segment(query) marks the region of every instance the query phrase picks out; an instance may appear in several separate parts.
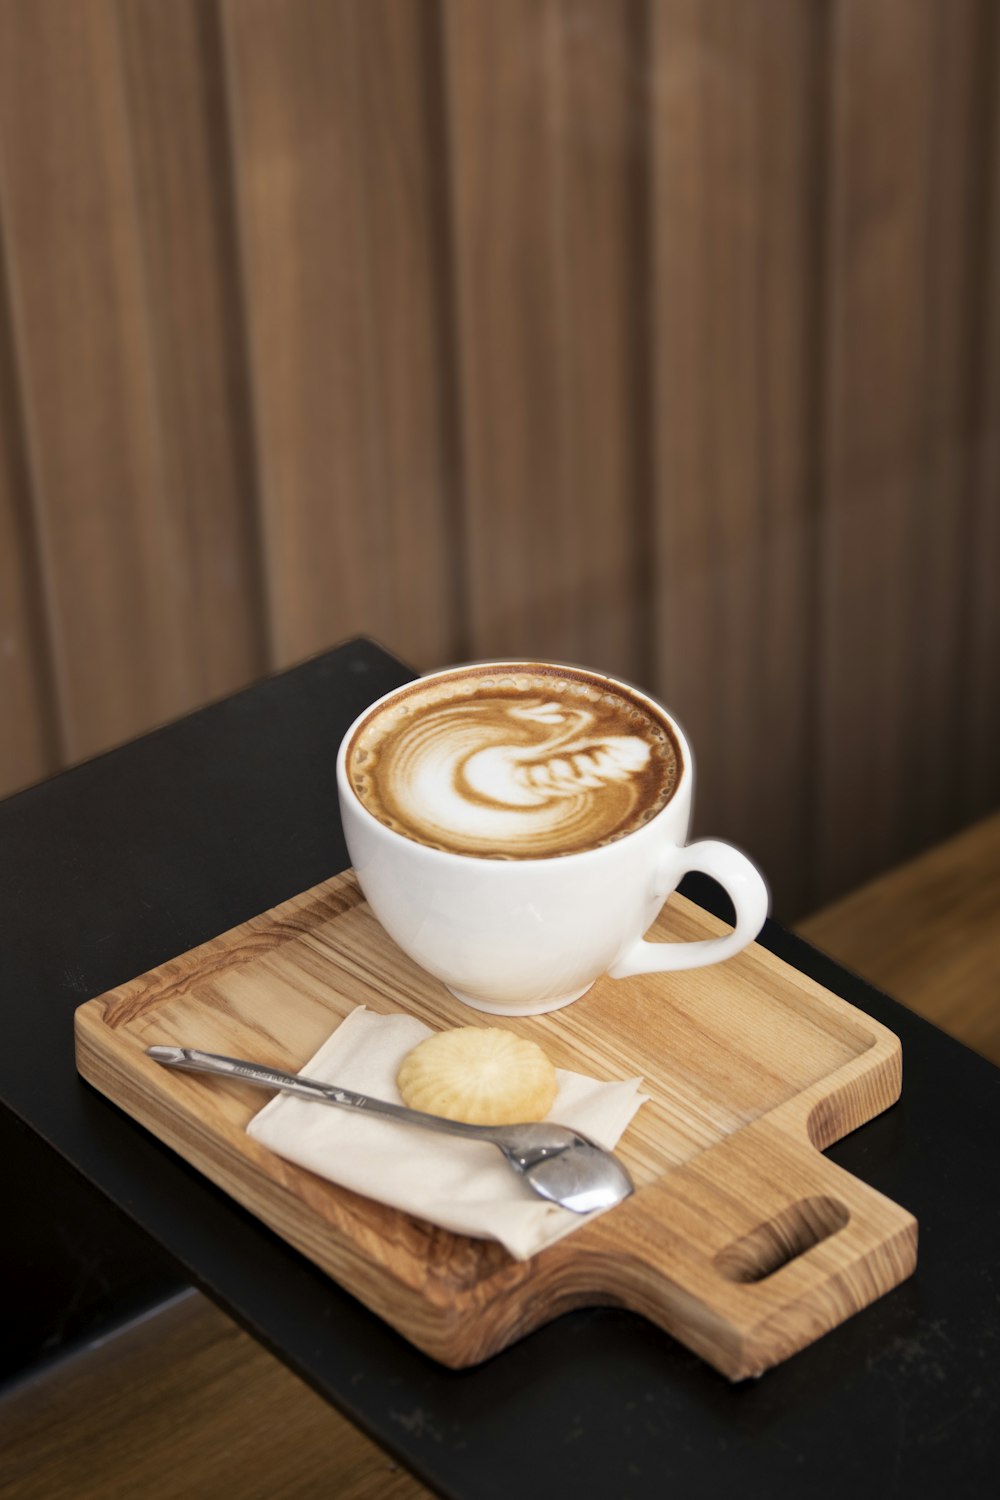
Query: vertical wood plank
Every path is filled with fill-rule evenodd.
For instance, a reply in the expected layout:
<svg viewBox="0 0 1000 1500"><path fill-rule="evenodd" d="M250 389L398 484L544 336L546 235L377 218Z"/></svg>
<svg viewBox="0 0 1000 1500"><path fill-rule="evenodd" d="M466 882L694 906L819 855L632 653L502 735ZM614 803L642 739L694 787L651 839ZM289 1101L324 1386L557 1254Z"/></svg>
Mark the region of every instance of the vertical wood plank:
<svg viewBox="0 0 1000 1500"><path fill-rule="evenodd" d="M926 199L925 338L917 460L918 478L911 518L913 545L906 583L911 632L906 652L906 693L899 783L902 795L889 862L895 863L938 841L961 821L961 777L953 774L966 678L964 669L968 547L975 530L971 512L980 424L976 357L982 346L979 325L987 311L985 182L985 98L995 86L995 43L989 48L991 0L934 0L930 22L932 29L933 79L928 107L931 119ZM974 692L991 697L989 673L975 683Z"/></svg>
<svg viewBox="0 0 1000 1500"><path fill-rule="evenodd" d="M33 578L31 537L26 532L22 498L12 487L7 445L10 441L7 414L0 411L0 798L42 777L57 767L58 754L46 696L47 674Z"/></svg>
<svg viewBox="0 0 1000 1500"><path fill-rule="evenodd" d="M0 798L56 769L60 757L44 608L40 562L32 517L32 492L24 436L10 320L3 235L3 204L0 200Z"/></svg>
<svg viewBox="0 0 1000 1500"><path fill-rule="evenodd" d="M429 666L449 657L457 631L452 560L454 489L441 368L444 357L440 284L439 161L434 158L427 62L429 8L381 1L235 0L223 9L232 113L273 642L279 665L359 630L376 635L409 661Z"/></svg>
<svg viewBox="0 0 1000 1500"><path fill-rule="evenodd" d="M124 7L109 0L24 4L0 3L0 168L20 390L37 505L38 535L50 591L55 671L68 760L129 737L243 681L260 663L252 642L241 474L230 462L231 370L217 344L226 333L217 291L226 271L214 259L213 193L220 191L204 109L210 83L187 7Z"/></svg>
<svg viewBox="0 0 1000 1500"><path fill-rule="evenodd" d="M388 628L400 654L420 666L436 666L457 659L465 628L460 525L460 494L451 325L446 176L447 166L437 5L402 6L395 0L353 0L351 19L356 75L356 158L353 169L360 187L364 235L359 251L366 264L367 304L366 340L370 348L369 426L371 444L380 457L377 473L385 516L385 550L375 563L388 574L392 614Z"/></svg>
<svg viewBox="0 0 1000 1500"><path fill-rule="evenodd" d="M769 875L778 911L789 915L809 903L801 882L807 844L813 631L812 580L815 513L818 262L817 174L820 168L823 34L821 9L783 0L745 6L726 0L657 0L653 12L653 231L655 278L656 550L658 562L658 687L690 733L698 768L696 826L744 844Z"/></svg>
<svg viewBox="0 0 1000 1500"><path fill-rule="evenodd" d="M638 6L523 0L448 0L444 8L454 236L458 291L458 331L472 645L475 655L532 655L579 661L632 676L647 676L648 644L642 637L643 601L635 591L647 539L635 527L644 473L641 371L643 305L641 212L644 90Z"/></svg>
<svg viewBox="0 0 1000 1500"><path fill-rule="evenodd" d="M254 448L247 383L223 69L215 6L198 0L119 0L123 63L134 164L143 281L159 417L163 430L162 464L166 503L178 529L184 566L175 588L175 606L188 618L198 647L188 655L187 692L192 703L232 691L267 667L261 585Z"/></svg>
<svg viewBox="0 0 1000 1500"><path fill-rule="evenodd" d="M51 582L57 677L69 757L82 756L169 714L183 702L181 631L163 575L178 564L160 490L158 444L143 323L140 263L132 204L131 168L113 8L93 1L69 7L47 0L28 7L6 2L0 9L0 163L19 365L39 511L39 530Z"/></svg>
<svg viewBox="0 0 1000 1500"><path fill-rule="evenodd" d="M981 5L889 0L878 6L841 0L835 9L829 307L828 469L822 537L823 627L818 669L824 686L820 734L819 899L836 895L956 826L958 781L950 774L960 699L964 578L962 530L967 525L974 332L982 286L974 286L978 141L972 132Z"/></svg>
<svg viewBox="0 0 1000 1500"><path fill-rule="evenodd" d="M1000 18L995 7L985 6L979 37L985 95L975 122L984 142L982 248L979 269L972 291L979 321L979 341L974 362L976 388L972 478L962 581L965 604L964 627L954 674L962 686L962 704L956 744L961 770L961 816L965 819L979 818L1000 805L1000 697L997 687L997 664L1000 659Z"/></svg>

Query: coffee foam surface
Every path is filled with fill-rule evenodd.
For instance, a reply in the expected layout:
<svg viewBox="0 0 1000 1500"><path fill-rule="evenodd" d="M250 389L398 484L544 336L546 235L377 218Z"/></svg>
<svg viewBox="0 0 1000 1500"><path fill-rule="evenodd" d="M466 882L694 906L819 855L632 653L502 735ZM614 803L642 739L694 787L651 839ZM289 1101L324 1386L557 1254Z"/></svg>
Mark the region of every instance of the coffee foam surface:
<svg viewBox="0 0 1000 1500"><path fill-rule="evenodd" d="M520 669L506 673L468 672L420 683L375 711L358 727L347 753L347 773L353 789L367 809L388 826L420 842L454 852L506 859L554 857L610 842L641 826L670 800L680 775L680 752L666 722L625 691L580 673Z"/></svg>

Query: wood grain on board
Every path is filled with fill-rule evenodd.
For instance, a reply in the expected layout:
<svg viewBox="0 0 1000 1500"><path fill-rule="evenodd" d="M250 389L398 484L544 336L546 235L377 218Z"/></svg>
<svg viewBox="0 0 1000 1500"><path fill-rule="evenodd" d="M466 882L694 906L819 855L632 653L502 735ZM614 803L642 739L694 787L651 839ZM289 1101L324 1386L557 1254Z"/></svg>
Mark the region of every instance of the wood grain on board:
<svg viewBox="0 0 1000 1500"><path fill-rule="evenodd" d="M84 1076L425 1351L452 1366L473 1364L569 1308L606 1302L633 1308L669 1331L733 1379L759 1372L807 1344L910 1274L916 1261L916 1225L910 1214L821 1156L821 1149L895 1101L901 1084L899 1044L885 1029L755 945L727 964L673 975L601 981L577 1003L544 1017L504 1021L509 1029L537 1040L556 1065L610 1079L642 1075L648 1098L617 1148L636 1182L636 1195L525 1262L513 1261L499 1244L461 1237L349 1192L277 1157L244 1133L260 1094L245 1084L178 1075L144 1056L149 1044L188 1045L297 1071L355 1005L414 1014L435 1028L469 1023L469 1011L397 949L370 913L350 871L80 1008L76 1013L77 1063ZM723 925L676 895L657 926L660 938L685 939L718 933Z"/></svg>

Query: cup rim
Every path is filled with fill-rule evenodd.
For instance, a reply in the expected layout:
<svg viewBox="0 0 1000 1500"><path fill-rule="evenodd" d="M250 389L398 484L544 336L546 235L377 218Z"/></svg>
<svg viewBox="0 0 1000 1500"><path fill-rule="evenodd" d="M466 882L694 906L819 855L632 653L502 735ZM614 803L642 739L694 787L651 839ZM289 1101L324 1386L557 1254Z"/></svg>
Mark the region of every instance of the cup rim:
<svg viewBox="0 0 1000 1500"><path fill-rule="evenodd" d="M488 866L501 868L546 867L562 868L567 861L578 861L605 855L642 834L650 833L673 808L693 778L693 761L688 739L674 715L641 688L625 679L578 664L538 659L516 658L503 659L485 658L455 664L416 676L381 695L358 714L345 731L338 748L336 770L338 790L367 823L391 839L447 862L457 861L478 868ZM665 721L676 740L680 753L680 771L674 792L662 808L645 824L605 844L561 854L504 860L489 856L441 849L390 828L369 810L351 786L346 773L347 751L354 735L365 720L393 698L420 683L462 673L470 669L525 670L540 667L577 673L632 693Z"/></svg>

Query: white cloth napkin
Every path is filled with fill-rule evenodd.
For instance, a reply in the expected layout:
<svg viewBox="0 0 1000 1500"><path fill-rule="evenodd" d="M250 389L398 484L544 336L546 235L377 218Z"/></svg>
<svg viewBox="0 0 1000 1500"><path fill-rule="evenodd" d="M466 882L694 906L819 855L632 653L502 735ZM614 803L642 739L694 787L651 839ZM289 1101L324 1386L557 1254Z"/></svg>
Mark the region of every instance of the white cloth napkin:
<svg viewBox="0 0 1000 1500"><path fill-rule="evenodd" d="M334 1108L286 1095L277 1095L248 1123L248 1133L274 1152L336 1183L462 1234L499 1240L515 1258L526 1259L595 1216L579 1215L538 1198L491 1145L438 1135L345 1109ZM361 1006L353 1011L301 1071L302 1075L393 1102L401 1102L394 1078L405 1055L432 1031L423 1022L404 1014L378 1015ZM607 1084L573 1072L557 1070L559 1089L549 1118L585 1133L605 1148L613 1148L646 1097L639 1093L640 1077Z"/></svg>

